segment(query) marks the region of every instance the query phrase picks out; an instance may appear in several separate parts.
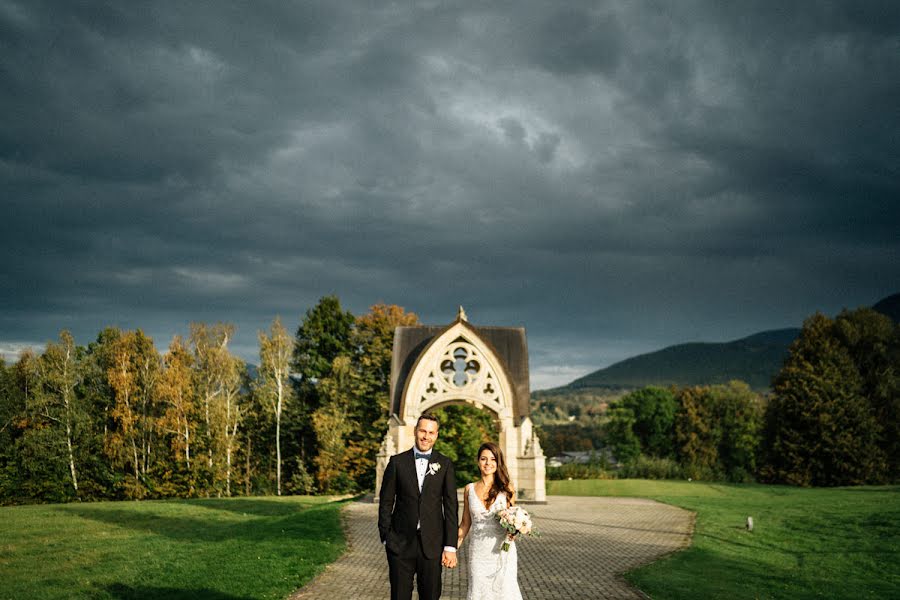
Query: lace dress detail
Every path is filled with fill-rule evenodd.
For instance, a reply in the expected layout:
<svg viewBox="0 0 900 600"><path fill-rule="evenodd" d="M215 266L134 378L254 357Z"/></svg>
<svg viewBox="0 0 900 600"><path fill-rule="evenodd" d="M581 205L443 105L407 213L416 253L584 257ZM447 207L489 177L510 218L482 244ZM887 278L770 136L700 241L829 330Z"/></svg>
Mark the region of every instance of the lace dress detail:
<svg viewBox="0 0 900 600"><path fill-rule="evenodd" d="M517 551L515 542L511 543L508 552L501 551L501 546L506 537L506 532L499 524L496 514L507 507L506 495L500 492L488 511L474 490L474 485L470 484L466 487L471 524L467 539L468 592L466 600L523 600L517 582Z"/></svg>

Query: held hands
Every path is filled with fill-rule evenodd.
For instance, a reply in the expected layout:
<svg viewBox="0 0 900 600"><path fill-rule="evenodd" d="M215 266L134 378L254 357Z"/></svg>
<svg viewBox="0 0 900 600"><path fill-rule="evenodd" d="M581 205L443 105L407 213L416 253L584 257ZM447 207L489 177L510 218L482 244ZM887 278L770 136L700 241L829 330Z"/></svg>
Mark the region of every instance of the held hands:
<svg viewBox="0 0 900 600"><path fill-rule="evenodd" d="M441 562L442 566L452 569L457 566L457 556L456 552L452 552L444 551L442 554L442 558Z"/></svg>

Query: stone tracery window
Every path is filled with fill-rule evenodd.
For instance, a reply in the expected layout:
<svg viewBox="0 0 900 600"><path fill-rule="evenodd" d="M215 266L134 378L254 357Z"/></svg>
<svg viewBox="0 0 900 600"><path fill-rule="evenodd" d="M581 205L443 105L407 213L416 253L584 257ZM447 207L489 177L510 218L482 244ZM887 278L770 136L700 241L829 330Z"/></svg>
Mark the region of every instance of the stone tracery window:
<svg viewBox="0 0 900 600"><path fill-rule="evenodd" d="M480 370L480 363L474 356L470 349L465 346L457 346L452 353L452 359L447 357L448 351L441 363L441 370L447 382L459 388L463 388L472 380L477 376Z"/></svg>
<svg viewBox="0 0 900 600"><path fill-rule="evenodd" d="M494 370L487 360L475 346L463 337L459 337L446 347L425 378L419 396L422 403L433 405L435 401L470 400L496 406L502 406L500 387Z"/></svg>

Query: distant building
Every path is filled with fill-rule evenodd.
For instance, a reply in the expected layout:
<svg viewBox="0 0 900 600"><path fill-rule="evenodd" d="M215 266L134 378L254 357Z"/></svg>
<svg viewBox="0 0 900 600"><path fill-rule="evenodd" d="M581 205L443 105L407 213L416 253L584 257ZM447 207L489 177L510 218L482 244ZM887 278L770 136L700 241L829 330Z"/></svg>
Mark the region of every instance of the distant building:
<svg viewBox="0 0 900 600"><path fill-rule="evenodd" d="M617 460L609 448L603 448L598 450L584 451L564 451L557 455L547 460L547 466L555 468L560 467L566 464L587 464L605 462L611 467L616 468L620 466Z"/></svg>

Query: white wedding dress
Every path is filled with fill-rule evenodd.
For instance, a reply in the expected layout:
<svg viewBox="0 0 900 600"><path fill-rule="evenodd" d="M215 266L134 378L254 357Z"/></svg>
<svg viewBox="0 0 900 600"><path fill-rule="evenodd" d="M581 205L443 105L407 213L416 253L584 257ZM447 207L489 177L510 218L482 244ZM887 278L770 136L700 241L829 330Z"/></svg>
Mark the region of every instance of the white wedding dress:
<svg viewBox="0 0 900 600"><path fill-rule="evenodd" d="M468 589L467 600L523 600L517 581L517 551L515 542L511 542L509 551L502 551L501 547L506 537L506 531L500 526L496 514L507 507L506 495L500 492L488 511L474 490L474 484L469 484L466 488L471 524L468 536L467 556L468 574Z"/></svg>

